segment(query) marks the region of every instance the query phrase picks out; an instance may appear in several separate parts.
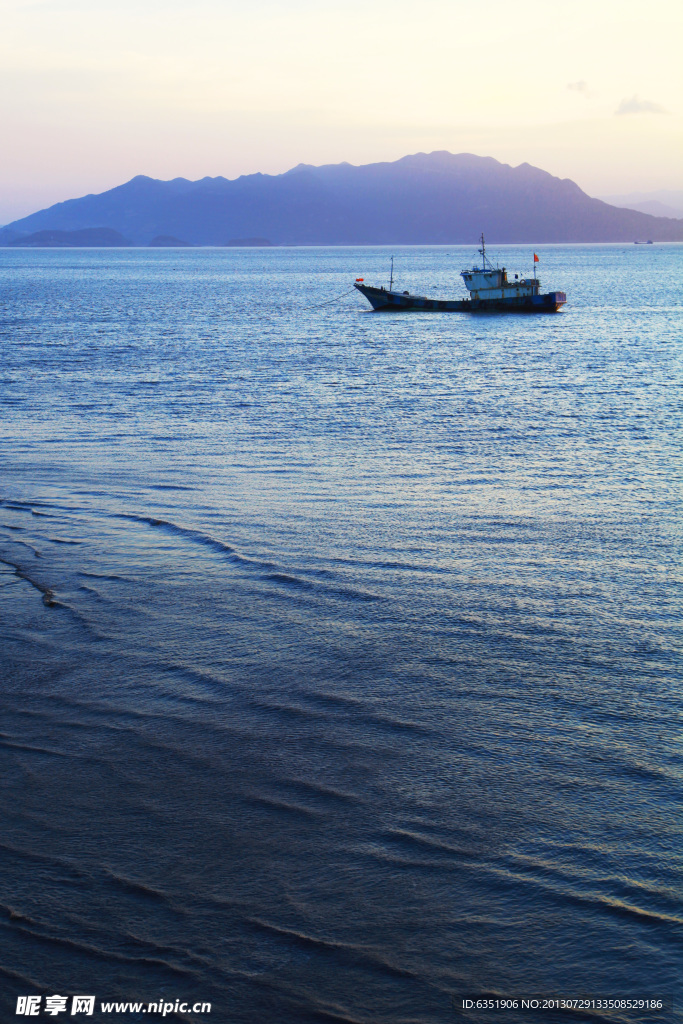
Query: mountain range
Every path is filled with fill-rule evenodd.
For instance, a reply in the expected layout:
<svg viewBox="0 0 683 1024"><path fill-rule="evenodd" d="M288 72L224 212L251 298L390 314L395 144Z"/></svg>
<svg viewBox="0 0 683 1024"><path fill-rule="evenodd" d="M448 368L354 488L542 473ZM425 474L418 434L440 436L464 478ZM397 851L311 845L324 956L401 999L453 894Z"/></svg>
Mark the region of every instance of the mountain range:
<svg viewBox="0 0 683 1024"><path fill-rule="evenodd" d="M124 237L124 244L145 245L163 236L192 245L227 245L241 239L269 240L280 245L470 244L483 232L491 243L683 241L683 221L616 207L587 195L571 179L561 179L526 163L513 167L489 157L435 152L416 154L391 162L355 166L345 163L318 167L302 164L280 175L250 174L231 180L221 177L163 181L141 175L104 193L68 200L0 228L0 244L40 244L28 239L40 232L79 232L89 229L109 229Z"/></svg>
<svg viewBox="0 0 683 1024"><path fill-rule="evenodd" d="M610 205L632 209L662 217L683 219L683 190L666 190L662 189L651 192L636 192L620 195L605 195L598 197Z"/></svg>

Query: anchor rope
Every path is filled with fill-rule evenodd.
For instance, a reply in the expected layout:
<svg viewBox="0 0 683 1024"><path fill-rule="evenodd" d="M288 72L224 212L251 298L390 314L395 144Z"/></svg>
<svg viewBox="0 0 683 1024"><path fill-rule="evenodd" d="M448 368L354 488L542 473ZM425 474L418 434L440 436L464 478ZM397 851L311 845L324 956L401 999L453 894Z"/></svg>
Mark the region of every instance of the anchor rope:
<svg viewBox="0 0 683 1024"><path fill-rule="evenodd" d="M326 301L317 303L313 305L303 307L303 309L313 309L328 305L341 300L341 299L354 292L354 288L350 288L340 295Z"/></svg>

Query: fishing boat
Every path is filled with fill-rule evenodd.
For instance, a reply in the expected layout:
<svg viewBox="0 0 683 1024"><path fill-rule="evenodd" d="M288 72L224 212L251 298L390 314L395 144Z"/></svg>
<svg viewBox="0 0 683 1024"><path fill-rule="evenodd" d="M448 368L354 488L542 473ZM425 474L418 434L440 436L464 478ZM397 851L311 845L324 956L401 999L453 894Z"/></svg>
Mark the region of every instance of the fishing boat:
<svg viewBox="0 0 683 1024"><path fill-rule="evenodd" d="M468 299L437 299L394 290L393 256L391 262L389 288L366 285L363 278L357 278L354 286L370 303L375 311L391 311L418 310L436 312L556 312L567 301L565 292L555 291L542 294L540 290L541 283L536 274L536 263L540 260L534 252L534 278L522 278L517 274L510 280L505 267L494 266L486 254L485 239L482 233L480 250L481 264L462 271L461 276L470 295Z"/></svg>

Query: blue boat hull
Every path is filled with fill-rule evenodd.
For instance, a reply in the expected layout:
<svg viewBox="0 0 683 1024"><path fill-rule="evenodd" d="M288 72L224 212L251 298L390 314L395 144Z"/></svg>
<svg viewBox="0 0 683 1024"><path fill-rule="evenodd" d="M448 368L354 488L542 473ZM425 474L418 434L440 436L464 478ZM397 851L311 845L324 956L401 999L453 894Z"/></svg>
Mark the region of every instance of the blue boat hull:
<svg viewBox="0 0 683 1024"><path fill-rule="evenodd" d="M566 301L566 294L562 292L554 292L538 295L482 300L469 299L461 300L441 300L390 291L384 289L367 286L363 283L355 283L354 287L367 298L375 311L400 311L415 310L435 312L503 312L530 313L556 312Z"/></svg>

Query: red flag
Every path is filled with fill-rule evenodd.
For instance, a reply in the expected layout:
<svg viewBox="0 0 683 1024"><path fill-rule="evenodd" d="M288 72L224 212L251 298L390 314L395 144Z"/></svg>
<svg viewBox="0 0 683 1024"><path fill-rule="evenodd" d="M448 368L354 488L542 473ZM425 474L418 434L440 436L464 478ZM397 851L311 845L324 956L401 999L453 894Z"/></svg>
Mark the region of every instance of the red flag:
<svg viewBox="0 0 683 1024"><path fill-rule="evenodd" d="M362 278L358 278L357 277L356 282L364 282L364 279Z"/></svg>
<svg viewBox="0 0 683 1024"><path fill-rule="evenodd" d="M535 263L539 262L539 258L537 254L535 252L533 255L534 264Z"/></svg>

